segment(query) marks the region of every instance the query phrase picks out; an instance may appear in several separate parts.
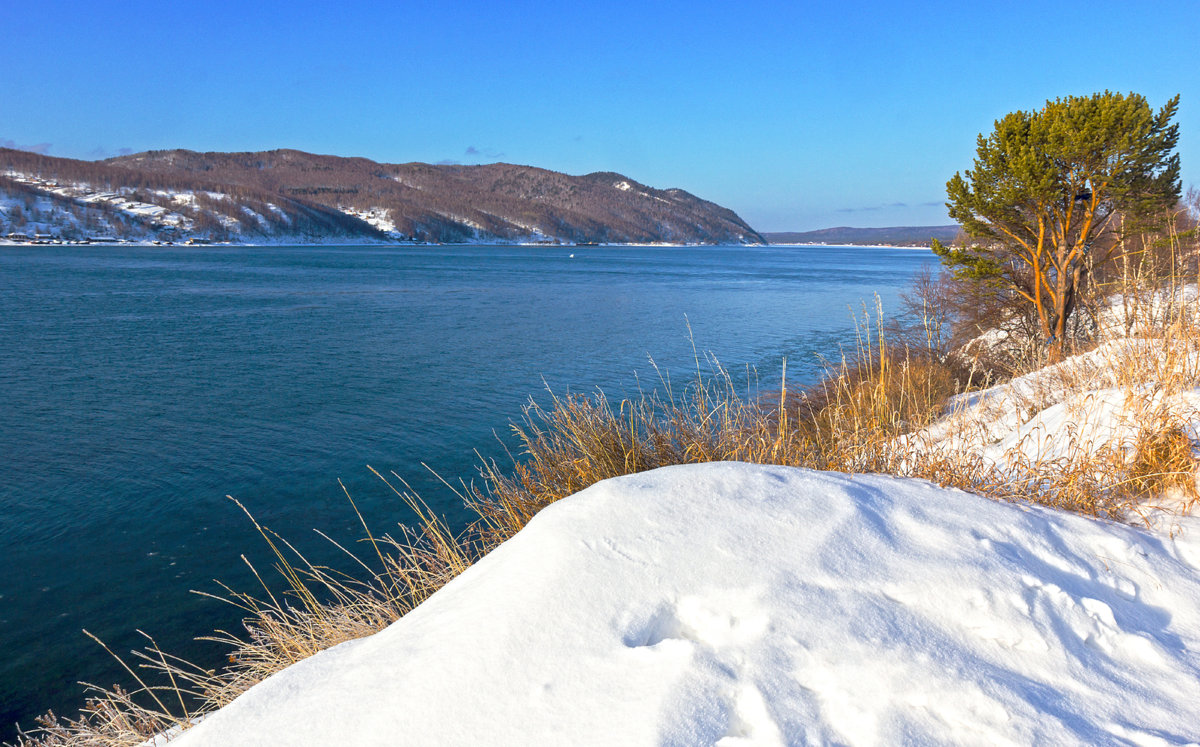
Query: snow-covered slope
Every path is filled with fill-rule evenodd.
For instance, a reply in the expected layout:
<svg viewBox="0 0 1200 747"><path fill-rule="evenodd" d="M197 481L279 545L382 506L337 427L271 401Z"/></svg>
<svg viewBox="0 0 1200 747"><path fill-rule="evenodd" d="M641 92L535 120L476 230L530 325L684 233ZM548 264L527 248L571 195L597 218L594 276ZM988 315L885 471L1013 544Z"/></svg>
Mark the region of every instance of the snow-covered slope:
<svg viewBox="0 0 1200 747"><path fill-rule="evenodd" d="M1076 470L1097 474L1098 481L1111 484L1122 479L1113 465L1131 463L1145 444L1152 448L1158 439L1176 429L1194 444L1200 443L1200 354L1189 336L1109 339L1092 350L981 391L965 393L951 399L945 416L928 427L897 441L905 449L991 470L1014 484L1024 484L1035 475ZM1191 491L1168 491L1162 494L1142 497L1129 517L1168 522L1195 497ZM1166 516L1152 512L1153 508L1169 508Z"/></svg>
<svg viewBox="0 0 1200 747"><path fill-rule="evenodd" d="M192 231L196 225L193 219L164 205L141 201L133 196L136 190L124 189L113 191L101 190L84 183L69 184L16 172L2 174L9 184L0 183L0 217L13 232L23 233L31 237L40 234L57 238L80 239L95 235L149 238L162 234ZM174 195L162 190L153 193L155 198L169 206L173 201L188 204L190 195ZM24 187L22 194L14 194L9 191L9 185Z"/></svg>
<svg viewBox="0 0 1200 747"><path fill-rule="evenodd" d="M496 745L779 744L1180 744L1200 742L1200 525L1186 516L1174 537L1029 506L998 503L917 481L726 463L675 467L605 481L547 508L519 533L398 622L377 635L329 649L262 682L172 743L181 745L482 744Z"/></svg>
<svg viewBox="0 0 1200 747"><path fill-rule="evenodd" d="M0 168L0 243L104 241L207 242L296 243L334 240L381 241L390 238L365 219L349 211L301 204L293 200L241 190L237 195L211 189L131 187L64 179Z"/></svg>

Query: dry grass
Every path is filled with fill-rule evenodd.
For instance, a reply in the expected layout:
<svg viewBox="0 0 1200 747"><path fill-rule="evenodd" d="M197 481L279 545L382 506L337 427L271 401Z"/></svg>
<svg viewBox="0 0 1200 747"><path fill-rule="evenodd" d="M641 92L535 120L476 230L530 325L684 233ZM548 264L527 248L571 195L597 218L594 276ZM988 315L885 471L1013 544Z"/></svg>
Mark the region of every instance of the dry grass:
<svg viewBox="0 0 1200 747"><path fill-rule="evenodd" d="M514 429L522 452L509 468L493 462L482 465L483 482L464 497L480 518L466 533L455 534L394 476L379 478L406 501L418 516L415 528L376 538L363 522L370 561L347 552L362 573L352 576L310 563L289 543L255 523L277 559L275 570L286 582L278 594L266 580L255 594L226 589L223 599L245 612L243 634L220 631L210 638L229 645L229 665L218 671L201 670L162 652L151 640L129 672L139 686L134 690L93 688L94 696L79 718L62 720L49 713L37 733L20 737L20 745L135 745L224 705L262 679L325 648L379 631L406 613L502 541L514 535L544 507L601 480L669 465L731 460L854 472L878 472L913 476L1003 500L1030 501L1090 515L1127 519L1138 516L1151 499L1170 493L1187 505L1197 500L1193 425L1200 417L1184 395L1200 386L1200 333L1190 304L1176 303L1176 311L1156 324L1155 337L1115 342L1092 357L1042 373L1025 388L1014 387L1001 405L1022 421L1057 403L1088 409L1088 393L1106 389L1121 391L1124 413L1118 438L1098 439L1082 423L1067 429L1065 455L1048 456L1031 434L998 456L989 452L988 407L954 396L972 388L971 374L932 344L892 347L876 319L864 318L853 353L830 368L822 383L804 390L788 389L785 376L772 392L739 392L719 363L709 359L710 369L676 392L665 377L657 391L614 403L603 395L552 397L546 407L531 403ZM155 671L162 685L147 685L138 672ZM955 438L947 439L945 424L959 418Z"/></svg>
<svg viewBox="0 0 1200 747"><path fill-rule="evenodd" d="M418 517L415 528L400 526L400 536L375 537L363 521L366 538L376 563L372 565L342 548L362 572L353 576L311 563L292 545L248 516L276 557L274 570L285 582L278 593L250 566L262 587L260 595L225 588L226 596L207 595L240 608L245 614L242 635L220 630L204 639L226 643L230 648L227 666L219 670L205 670L164 652L149 637L146 649L134 652L136 667L113 654L138 685L133 690L87 686L92 695L80 715L66 720L50 712L38 720L38 728L17 737L21 747L133 747L191 724L195 719L226 704L266 677L331 646L378 632L402 616L474 562L491 547L477 531L455 534L415 496L392 486L399 477L375 474L407 502ZM143 676L148 670L161 684L149 685Z"/></svg>
<svg viewBox="0 0 1200 747"><path fill-rule="evenodd" d="M551 397L549 408L531 402L514 431L521 445L522 457L509 471L494 462L483 465L484 487L473 490L470 503L488 534L500 540L513 535L545 506L604 479L670 465L722 461L740 461L792 465L805 463L813 446L804 430L793 426L794 415L787 406L768 410L738 393L729 375L712 360L714 374L708 378L698 376L682 392L674 393L669 381L663 380L662 391L613 404L602 392L592 396ZM791 395L783 385L774 398L788 406Z"/></svg>

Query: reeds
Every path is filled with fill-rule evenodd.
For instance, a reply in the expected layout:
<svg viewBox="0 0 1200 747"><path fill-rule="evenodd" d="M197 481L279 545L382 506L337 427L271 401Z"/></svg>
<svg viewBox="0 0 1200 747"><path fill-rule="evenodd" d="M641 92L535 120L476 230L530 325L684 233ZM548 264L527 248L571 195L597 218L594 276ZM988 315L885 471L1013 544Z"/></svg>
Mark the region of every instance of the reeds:
<svg viewBox="0 0 1200 747"><path fill-rule="evenodd" d="M473 490L470 502L487 531L502 539L513 535L544 506L608 478L671 465L719 461L742 461L777 464L801 464L811 447L807 433L793 427L786 386L775 394L784 407L763 408L758 400L738 393L730 375L712 358L707 359L713 374L696 378L677 394L664 376L659 390L613 404L601 391L590 397L552 395L548 408L532 402L525 410L523 418L513 429L523 452L510 470L492 461L482 467L484 486Z"/></svg>

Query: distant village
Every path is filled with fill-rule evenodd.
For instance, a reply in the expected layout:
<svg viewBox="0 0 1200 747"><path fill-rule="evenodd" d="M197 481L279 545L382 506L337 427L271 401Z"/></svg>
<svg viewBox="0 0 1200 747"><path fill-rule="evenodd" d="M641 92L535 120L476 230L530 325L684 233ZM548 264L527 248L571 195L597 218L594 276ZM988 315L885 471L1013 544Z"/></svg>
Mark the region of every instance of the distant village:
<svg viewBox="0 0 1200 747"><path fill-rule="evenodd" d="M154 240L149 242L132 239L107 236L90 236L78 239L65 239L55 234L47 233L37 233L31 234L16 232L12 232L3 236L4 243L27 245L78 245L101 244L140 244L149 243L153 245L201 245L214 243L209 238L191 237L177 242L170 240Z"/></svg>

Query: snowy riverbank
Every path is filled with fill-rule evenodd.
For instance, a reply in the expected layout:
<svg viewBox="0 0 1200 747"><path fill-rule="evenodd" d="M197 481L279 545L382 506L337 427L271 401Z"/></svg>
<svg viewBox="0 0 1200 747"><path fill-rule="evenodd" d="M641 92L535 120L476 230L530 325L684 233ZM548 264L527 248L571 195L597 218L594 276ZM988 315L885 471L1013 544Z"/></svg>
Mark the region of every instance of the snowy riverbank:
<svg viewBox="0 0 1200 747"><path fill-rule="evenodd" d="M377 635L334 647L271 677L172 742L179 745L474 744L749 744L926 742L1048 744L1182 744L1200 740L1200 522L1182 517L1174 536L1028 506L1001 503L911 480L720 463L667 468L606 481L545 509L531 524L404 618Z"/></svg>

